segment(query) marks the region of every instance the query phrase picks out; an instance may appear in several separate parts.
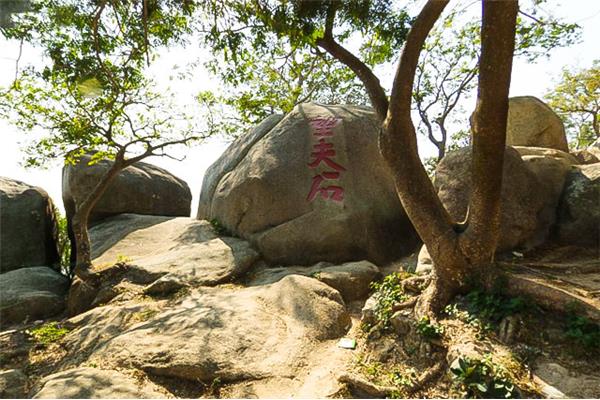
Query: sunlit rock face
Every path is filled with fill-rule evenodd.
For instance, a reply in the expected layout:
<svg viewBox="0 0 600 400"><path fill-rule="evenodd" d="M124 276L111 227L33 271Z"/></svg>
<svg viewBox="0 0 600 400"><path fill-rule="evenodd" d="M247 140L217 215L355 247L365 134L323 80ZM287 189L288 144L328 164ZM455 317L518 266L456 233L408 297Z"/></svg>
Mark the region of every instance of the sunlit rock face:
<svg viewBox="0 0 600 400"><path fill-rule="evenodd" d="M413 250L418 239L399 201L392 177L380 155L377 142L380 125L372 109L358 106L329 106L309 103L299 105L284 117L272 116L248 133L236 140L208 170L204 179L198 212L198 219L216 220L231 233L251 241L268 261L281 263L306 265L321 261L339 262L364 259L377 263L390 261Z"/></svg>

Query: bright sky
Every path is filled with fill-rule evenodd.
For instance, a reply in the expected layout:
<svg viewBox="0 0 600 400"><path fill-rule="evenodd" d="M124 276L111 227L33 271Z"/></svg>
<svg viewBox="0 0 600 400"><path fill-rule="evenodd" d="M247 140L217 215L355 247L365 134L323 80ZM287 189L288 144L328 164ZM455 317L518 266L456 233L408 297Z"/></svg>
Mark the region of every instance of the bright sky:
<svg viewBox="0 0 600 400"><path fill-rule="evenodd" d="M540 59L537 64L529 64L522 60L516 60L514 64L510 96L531 95L541 98L556 82L564 66L585 68L590 67L594 59L600 58L600 48L597 43L600 36L600 0L550 0L544 9L566 21L579 23L582 28L582 42L569 48L554 50L549 59ZM0 175L19 180L41 187L47 191L58 206L62 208L61 187L61 160L57 160L45 170L33 169L24 169L20 164L23 157L19 147L24 135L0 119ZM174 84L169 79L175 65L184 66L193 60L206 60L207 54L194 43L184 48L178 48L162 52L158 60L151 69L159 85L170 85L177 98L177 103L193 112L195 105L192 98L197 92L214 87L215 82L202 67L200 61L189 80ZM203 176L206 169L217 159L227 146L223 140L213 139L188 150L186 159L180 162L164 158L155 158L146 160L170 171L187 182L193 194L192 214L195 214ZM14 78L15 64L19 51L17 43L8 41L0 36L0 86L6 86ZM42 56L36 49L24 47L21 64L34 63ZM420 140L420 151L422 156L430 156L434 154L433 147L425 140ZM388 79L394 73L390 70L383 73L382 80ZM466 6L475 2L462 0ZM469 7L479 7L475 4Z"/></svg>

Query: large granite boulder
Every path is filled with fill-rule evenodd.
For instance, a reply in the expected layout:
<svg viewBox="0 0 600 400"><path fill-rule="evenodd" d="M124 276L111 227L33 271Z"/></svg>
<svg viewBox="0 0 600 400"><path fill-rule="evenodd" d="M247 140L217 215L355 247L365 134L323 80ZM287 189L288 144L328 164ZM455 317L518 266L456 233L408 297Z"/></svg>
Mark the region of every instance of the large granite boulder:
<svg viewBox="0 0 600 400"><path fill-rule="evenodd" d="M47 193L39 187L31 186L16 180L0 177L0 272L6 272L23 267L45 265L53 265L58 262L58 255L56 241L56 223L53 204Z"/></svg>
<svg viewBox="0 0 600 400"><path fill-rule="evenodd" d="M568 144L563 124L560 118L551 108L542 101L535 97L531 96L521 96L509 98L509 109L507 125L507 135L506 144L516 146L531 146L552 148L568 152Z"/></svg>
<svg viewBox="0 0 600 400"><path fill-rule="evenodd" d="M600 249L600 163L576 166L568 174L558 210L558 222L557 231L559 240L565 243L587 245Z"/></svg>
<svg viewBox="0 0 600 400"><path fill-rule="evenodd" d="M505 152L503 178L501 216L501 231L498 250L503 251L519 247L528 247L539 244L548 234L550 227L554 221L552 205L556 206L561 191L556 189L562 186L560 179L566 172L561 161L549 160L542 156L530 156L536 160L524 161L515 148L507 147ZM447 154L438 165L435 174L434 182L441 200L453 218L457 221L464 220L469 202L471 190L471 148L467 147ZM530 168L529 164L536 163L535 168ZM546 177L551 175L552 179Z"/></svg>
<svg viewBox="0 0 600 400"><path fill-rule="evenodd" d="M198 212L198 219L217 220L227 230L254 243L266 259L272 262L307 265L321 261L339 262L366 259L378 264L387 262L411 251L418 240L396 194L393 180L380 155L377 144L379 125L371 108L352 106L327 106L309 103L300 105L283 118L276 116L266 120L253 131L235 141L205 174Z"/></svg>
<svg viewBox="0 0 600 400"><path fill-rule="evenodd" d="M9 324L46 318L61 313L65 307L65 295L69 285L69 279L48 267L27 267L0 274L0 326L4 326Z"/></svg>
<svg viewBox="0 0 600 400"><path fill-rule="evenodd" d="M110 216L123 213L132 213L148 215L179 216L189 216L192 196L187 184L164 169L144 162L139 162L121 171L104 194L98 201L91 213L89 222L93 223ZM88 166L91 156L85 155L76 165L68 165L63 168L62 185L63 200L68 220L75 214L76 205L84 200L111 165L112 161L104 160Z"/></svg>

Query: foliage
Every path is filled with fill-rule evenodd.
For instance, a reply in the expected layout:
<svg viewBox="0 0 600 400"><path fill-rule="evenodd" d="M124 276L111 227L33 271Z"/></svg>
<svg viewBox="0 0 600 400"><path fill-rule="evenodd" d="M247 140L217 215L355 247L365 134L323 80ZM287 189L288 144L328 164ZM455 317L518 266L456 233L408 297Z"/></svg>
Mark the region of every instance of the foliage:
<svg viewBox="0 0 600 400"><path fill-rule="evenodd" d="M441 338L444 332L444 328L440 325L432 322L429 317L425 316L418 321L417 320L416 328L418 333L425 338L430 339L437 339Z"/></svg>
<svg viewBox="0 0 600 400"><path fill-rule="evenodd" d="M571 339L589 349L600 349L600 325L591 322L588 318L581 316L570 314L568 318L566 330L566 336Z"/></svg>
<svg viewBox="0 0 600 400"><path fill-rule="evenodd" d="M462 395L467 398L518 398L519 394L504 368L500 365L493 362L491 356L488 355L481 359L474 359L467 357L461 357L456 360L450 368L454 385L462 391Z"/></svg>
<svg viewBox="0 0 600 400"><path fill-rule="evenodd" d="M371 287L375 292L377 302L374 309L374 313L377 320L381 322L384 327L388 327L392 313L392 309L395 304L408 300L408 296L403 291L401 284L402 280L406 278L406 273L396 272L386 276L382 282L375 282L371 283Z"/></svg>
<svg viewBox="0 0 600 400"><path fill-rule="evenodd" d="M68 232L68 225L67 218L61 214L59 210L55 206L54 210L54 214L56 218L56 226L57 230L56 234L57 242L57 247L59 258L60 267L63 274L69 278L73 278L73 269L71 263L71 244Z"/></svg>
<svg viewBox="0 0 600 400"><path fill-rule="evenodd" d="M474 290L466 295L467 308L469 312L484 320L493 324L496 324L506 317L524 311L527 304L522 297L507 297L497 293L490 293L479 290Z"/></svg>
<svg viewBox="0 0 600 400"><path fill-rule="evenodd" d="M51 322L40 326L27 331L28 334L33 337L36 342L44 345L48 345L57 341L64 337L69 331L66 327L62 327L56 322Z"/></svg>
<svg viewBox="0 0 600 400"><path fill-rule="evenodd" d="M589 145L600 136L600 60L595 60L589 69L572 69L564 68L560 82L550 91L545 96L550 107L559 114L564 123L570 138L571 148L582 148Z"/></svg>
<svg viewBox="0 0 600 400"><path fill-rule="evenodd" d="M232 236L231 232L218 220L218 219L214 218L209 221L213 230L217 235L222 236Z"/></svg>
<svg viewBox="0 0 600 400"><path fill-rule="evenodd" d="M448 131L450 125L467 126L466 114L462 108L463 100L469 97L476 85L480 48L480 30L478 22L466 18L464 8L451 12L438 27L432 31L426 43L417 68L415 88L413 94L414 106L420 118L420 122L417 128L419 132L427 137L438 149L438 160L444 156L448 147L462 147L464 143L458 143L466 136L462 134L455 138ZM579 39L579 26L575 24L568 24L551 17L541 18L536 17L536 7L532 5L532 11L528 13L524 12L518 17L515 56L524 58L531 63L544 56L548 57L552 49L571 45ZM466 131L468 139L470 133Z"/></svg>

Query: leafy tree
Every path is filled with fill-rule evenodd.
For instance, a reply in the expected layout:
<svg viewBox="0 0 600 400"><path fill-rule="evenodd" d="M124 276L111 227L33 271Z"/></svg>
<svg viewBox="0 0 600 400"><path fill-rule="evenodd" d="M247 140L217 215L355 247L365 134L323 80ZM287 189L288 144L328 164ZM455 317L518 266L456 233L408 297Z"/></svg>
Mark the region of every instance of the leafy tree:
<svg viewBox="0 0 600 400"><path fill-rule="evenodd" d="M560 115L572 139L571 143L574 148L581 148L589 145L600 137L600 60L595 60L591 68L587 69L563 69L561 80L554 89L546 94L549 105Z"/></svg>
<svg viewBox="0 0 600 400"><path fill-rule="evenodd" d="M396 10L389 1L324 1L296 2L257 0L249 3L223 4L225 14L246 26L251 26L250 33L260 47L266 34L286 37L292 45L319 48L352 70L363 84L382 126L380 137L380 150L394 176L398 195L411 221L430 252L435 265L431 283L420 298L417 308L419 314L434 314L440 311L452 296L465 289L479 277L493 275L493 258L499 234L500 198L508 106L508 97L514 48L518 5L516 1L483 1L480 60L477 107L473 115L472 134L473 149L472 182L473 191L467 220L460 223L453 221L442 204L419 158L416 131L411 115L411 104L416 71L421 51L428 35L447 4L448 0L429 0L414 20L408 34L404 35L408 18L398 18L405 12ZM355 54L343 46L343 41L351 36L352 32L365 32L366 44L370 37L385 38L395 50L404 42L389 99L364 54ZM234 48L224 38L223 46L229 47L232 54ZM390 61L395 55L388 54Z"/></svg>
<svg viewBox="0 0 600 400"><path fill-rule="evenodd" d="M449 124L466 126L467 120L461 106L461 101L475 89L480 56L480 27L476 20L460 21L465 18L463 9L453 11L444 19L443 24L433 29L424 47L417 69L415 86L413 95L415 110L419 113L420 121L417 127L418 132L428 138L437 148L437 161L442 159L448 148L448 142L452 139L448 132ZM535 7L530 13L522 12L517 18L515 57L522 57L533 63L540 57L549 57L552 49L573 44L579 38L578 25L564 23L554 18L536 18Z"/></svg>
<svg viewBox="0 0 600 400"><path fill-rule="evenodd" d="M75 163L83 154L93 153L91 164L105 158L114 160L112 166L83 201L76 205L76 211L70 222L75 240L76 259L75 274L82 279L92 278L90 247L87 225L90 211L121 170L149 156L170 156L166 149L176 145L185 145L204 137L193 128L188 118L173 108L167 99L168 95L157 90L144 74L146 66L154 56L154 49L182 39L189 30L188 15L193 9L192 3L172 0L135 2L42 0L32 4L32 11L19 16L14 27L3 30L8 38L24 40L42 48L47 56L47 62L41 67L29 66L22 71L5 97L11 109L7 112L13 123L24 132L34 136L25 150L27 155L25 165L37 167L63 157L66 163Z"/></svg>

